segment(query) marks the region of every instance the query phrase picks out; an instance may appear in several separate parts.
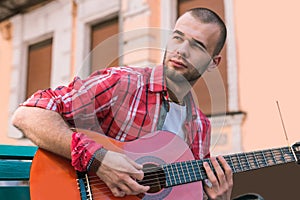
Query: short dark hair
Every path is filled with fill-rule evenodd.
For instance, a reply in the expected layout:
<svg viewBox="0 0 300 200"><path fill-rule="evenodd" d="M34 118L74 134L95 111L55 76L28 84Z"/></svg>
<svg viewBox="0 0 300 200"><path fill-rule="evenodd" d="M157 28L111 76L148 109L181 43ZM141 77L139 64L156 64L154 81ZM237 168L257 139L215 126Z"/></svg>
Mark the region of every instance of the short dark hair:
<svg viewBox="0 0 300 200"><path fill-rule="evenodd" d="M193 8L187 11L187 13L190 13L194 18L199 20L203 23L213 23L218 25L220 29L220 34L219 39L213 53L213 55L215 55L219 54L223 47L224 46L227 35L227 31L226 26L222 19L213 11L209 9L205 8L201 8L199 7L197 8Z"/></svg>

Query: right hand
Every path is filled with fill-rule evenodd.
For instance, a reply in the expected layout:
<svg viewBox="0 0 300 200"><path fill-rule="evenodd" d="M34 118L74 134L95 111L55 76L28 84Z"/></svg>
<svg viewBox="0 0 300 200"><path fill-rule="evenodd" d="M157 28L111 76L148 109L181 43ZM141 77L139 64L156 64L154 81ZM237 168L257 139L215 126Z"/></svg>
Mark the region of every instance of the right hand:
<svg viewBox="0 0 300 200"><path fill-rule="evenodd" d="M143 166L135 162L123 154L111 151L107 151L101 163L101 164L96 173L101 180L108 186L112 193L116 197L123 197L126 195L136 195L144 193L151 188L148 186L143 186L137 183L135 180L143 180L144 174L142 170Z"/></svg>

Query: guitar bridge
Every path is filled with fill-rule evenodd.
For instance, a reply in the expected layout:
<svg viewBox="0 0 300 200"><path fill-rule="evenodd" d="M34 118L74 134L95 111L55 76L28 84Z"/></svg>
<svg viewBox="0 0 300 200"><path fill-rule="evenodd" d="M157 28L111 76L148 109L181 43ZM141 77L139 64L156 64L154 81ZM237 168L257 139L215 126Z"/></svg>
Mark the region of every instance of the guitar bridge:
<svg viewBox="0 0 300 200"><path fill-rule="evenodd" d="M78 172L77 170L77 179L78 189L80 193L81 199L82 200L93 200L93 198L89 182L88 175L87 173L83 172Z"/></svg>

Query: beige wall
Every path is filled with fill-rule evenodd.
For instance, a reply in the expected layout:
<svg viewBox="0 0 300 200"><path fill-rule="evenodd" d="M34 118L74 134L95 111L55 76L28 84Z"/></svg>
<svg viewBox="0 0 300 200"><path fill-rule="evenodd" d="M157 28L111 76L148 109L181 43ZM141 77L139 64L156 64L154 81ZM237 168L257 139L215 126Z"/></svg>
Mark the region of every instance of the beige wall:
<svg viewBox="0 0 300 200"><path fill-rule="evenodd" d="M279 101L285 124L291 143L295 142L300 140L300 130L299 126L300 100L299 88L300 84L300 66L298 62L300 42L300 28L299 24L300 14L299 10L300 6L300 1L296 0L279 0L275 1L271 0L234 0L236 36L238 55L240 104L241 110L246 112L247 116L243 126L242 134L244 149L248 150L266 148L278 146L286 146L285 138L275 100Z"/></svg>

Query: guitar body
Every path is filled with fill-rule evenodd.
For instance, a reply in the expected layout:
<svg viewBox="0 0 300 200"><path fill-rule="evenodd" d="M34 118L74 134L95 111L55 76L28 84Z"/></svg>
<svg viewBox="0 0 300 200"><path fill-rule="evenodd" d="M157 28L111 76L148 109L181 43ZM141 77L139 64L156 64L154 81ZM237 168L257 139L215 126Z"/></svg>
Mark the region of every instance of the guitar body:
<svg viewBox="0 0 300 200"><path fill-rule="evenodd" d="M30 179L30 192L32 200L81 200L80 190L78 189L77 180L77 174L73 167L71 166L70 161L57 155L41 149L38 149L32 163ZM171 133L163 131L159 131L148 135L132 142L120 142L97 133L84 131L89 137L102 144L105 148L125 154L132 159L141 164L145 165L160 165L183 161L189 160L193 160L194 158L190 150L186 144L182 139ZM92 178L94 174L88 174L90 182L93 199L99 200L122 199L142 199L146 200L171 199L173 200L178 199L202 199L202 186L201 182L196 182L162 189L159 191L152 193L147 193L144 197L132 196L126 196L123 198L115 198L110 191L102 181L98 178ZM96 180L97 184L93 184Z"/></svg>

